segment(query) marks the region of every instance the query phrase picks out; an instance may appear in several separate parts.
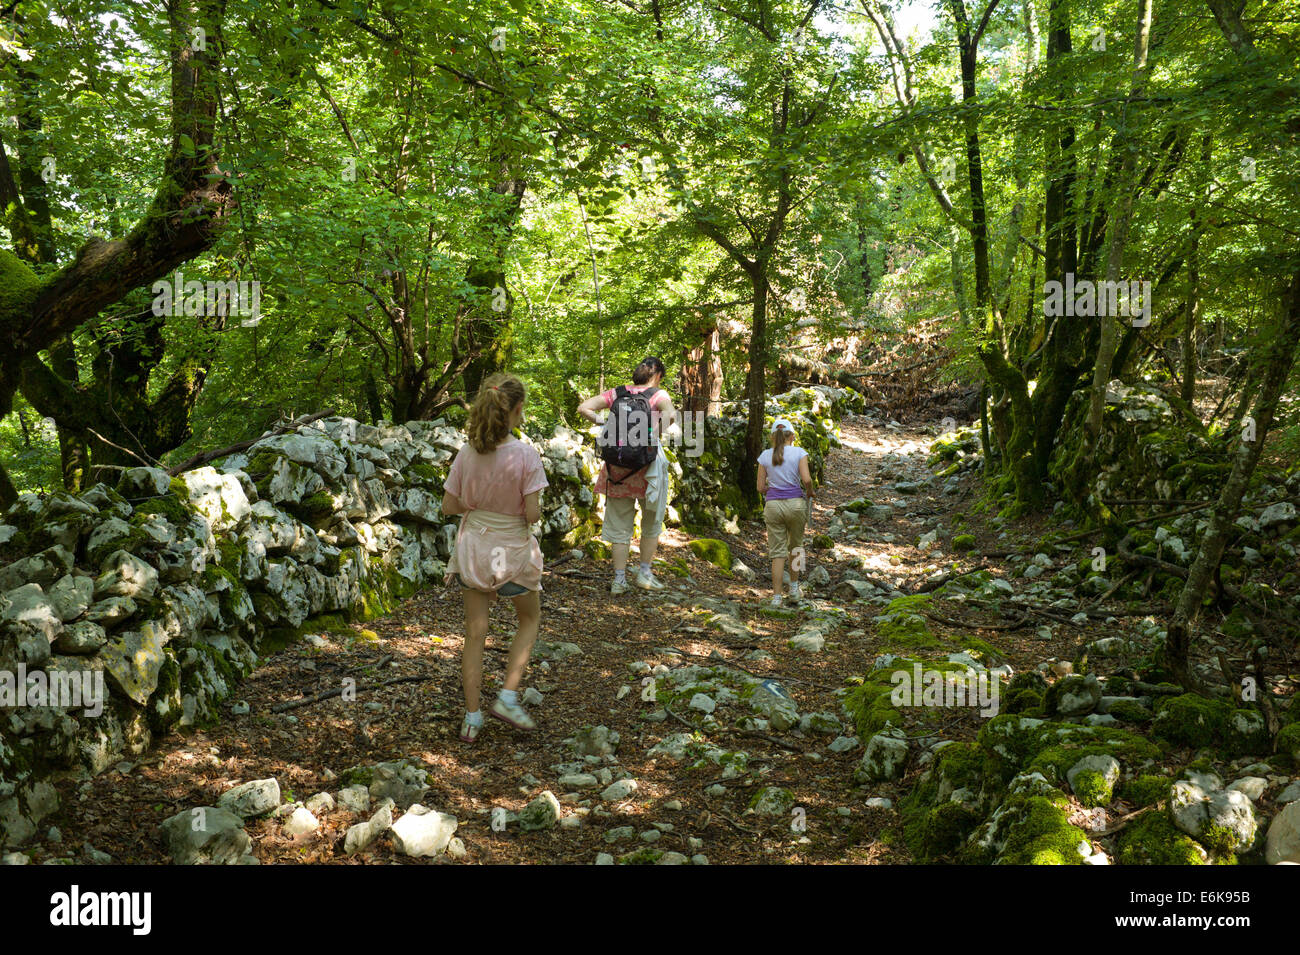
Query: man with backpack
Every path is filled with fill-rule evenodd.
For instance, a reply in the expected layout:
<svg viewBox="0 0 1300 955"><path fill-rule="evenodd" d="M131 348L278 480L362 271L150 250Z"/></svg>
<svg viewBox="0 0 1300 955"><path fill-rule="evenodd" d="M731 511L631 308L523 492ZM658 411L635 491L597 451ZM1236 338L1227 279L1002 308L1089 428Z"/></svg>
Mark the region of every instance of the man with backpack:
<svg viewBox="0 0 1300 955"><path fill-rule="evenodd" d="M603 425L598 444L603 463L595 491L607 495L601 538L612 546L614 573L611 595L627 592L626 568L638 501L641 509L640 564L632 584L644 590L661 590L665 586L654 577L651 569L666 508L668 476L667 461L660 445L665 432L675 426L676 413L668 393L659 387L666 369L658 357L647 357L634 368L631 385L619 386L584 400L577 410L589 421Z"/></svg>

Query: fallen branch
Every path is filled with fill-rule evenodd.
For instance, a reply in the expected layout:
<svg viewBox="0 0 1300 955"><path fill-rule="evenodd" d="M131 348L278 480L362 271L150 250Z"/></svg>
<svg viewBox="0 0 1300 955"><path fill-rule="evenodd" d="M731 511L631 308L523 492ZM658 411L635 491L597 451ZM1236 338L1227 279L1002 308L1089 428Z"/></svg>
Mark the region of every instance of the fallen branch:
<svg viewBox="0 0 1300 955"><path fill-rule="evenodd" d="M926 581L911 593L918 594L932 592L950 581L977 573L985 569L985 565L981 563L980 565L970 570L960 573L948 573Z"/></svg>
<svg viewBox="0 0 1300 955"><path fill-rule="evenodd" d="M804 752L804 749L769 735L756 731L727 727L719 727L715 732L720 731L724 733L741 735L761 739L793 752ZM672 711L670 707L665 703L663 708L667 714L693 731L700 731L699 727Z"/></svg>
<svg viewBox="0 0 1300 955"><path fill-rule="evenodd" d="M341 687L298 700L279 703L271 707L270 712L279 713L310 705L342 695L345 689ZM421 682L436 679L436 675L423 675L398 677L383 681L379 683L356 687L355 692L359 693L391 685L412 682Z"/></svg>
<svg viewBox="0 0 1300 955"><path fill-rule="evenodd" d="M761 835L761 831L744 826L725 813L719 812L718 816L722 818L737 829L755 835Z"/></svg>
<svg viewBox="0 0 1300 955"><path fill-rule="evenodd" d="M1163 809L1167 803L1163 800L1155 804L1133 811L1117 819L1112 826L1092 834L1098 838L1108 836L1120 831L1134 819L1155 809Z"/></svg>

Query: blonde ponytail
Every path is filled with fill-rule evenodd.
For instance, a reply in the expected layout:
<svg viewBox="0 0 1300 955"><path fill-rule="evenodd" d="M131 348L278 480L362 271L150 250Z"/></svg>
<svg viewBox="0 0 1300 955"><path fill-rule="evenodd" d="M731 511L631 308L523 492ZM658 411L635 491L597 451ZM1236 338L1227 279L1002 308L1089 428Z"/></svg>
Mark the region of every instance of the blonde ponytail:
<svg viewBox="0 0 1300 955"><path fill-rule="evenodd" d="M773 466L779 466L783 464L784 458L784 448L788 441L789 433L782 428L772 432L772 458Z"/></svg>
<svg viewBox="0 0 1300 955"><path fill-rule="evenodd" d="M515 408L523 403L526 394L523 384L512 375L497 372L484 381L470 409L467 431L469 443L474 450L483 454L491 452L509 435L511 415Z"/></svg>

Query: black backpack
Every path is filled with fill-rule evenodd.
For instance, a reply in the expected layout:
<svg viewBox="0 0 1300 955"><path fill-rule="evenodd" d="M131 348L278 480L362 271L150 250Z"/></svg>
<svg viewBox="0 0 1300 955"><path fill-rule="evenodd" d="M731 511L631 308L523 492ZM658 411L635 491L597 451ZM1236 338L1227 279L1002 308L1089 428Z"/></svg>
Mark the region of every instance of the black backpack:
<svg viewBox="0 0 1300 955"><path fill-rule="evenodd" d="M615 396L598 440L602 459L606 464L636 472L648 467L658 455L658 442L653 434L651 410L651 399L660 390L654 386L639 393L631 393L625 385L615 389ZM622 483L630 474L612 483Z"/></svg>

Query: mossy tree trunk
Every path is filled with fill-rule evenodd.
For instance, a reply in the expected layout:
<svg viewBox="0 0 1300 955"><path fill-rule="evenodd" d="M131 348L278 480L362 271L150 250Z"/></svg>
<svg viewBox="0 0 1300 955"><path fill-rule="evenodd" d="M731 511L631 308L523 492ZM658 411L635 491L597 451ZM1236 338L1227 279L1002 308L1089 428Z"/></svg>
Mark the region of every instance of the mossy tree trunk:
<svg viewBox="0 0 1300 955"><path fill-rule="evenodd" d="M492 374L503 370L508 364L513 346L511 327L513 299L506 284L505 259L520 211L527 183L518 171L520 159L499 150L492 160L498 174L492 189L484 229L491 238L488 247L467 271L466 282L476 293L462 325L463 341L461 350L468 360L464 374L466 398L471 401L485 379Z"/></svg>
<svg viewBox="0 0 1300 955"><path fill-rule="evenodd" d="M38 275L27 262L7 251L0 258L0 416L11 411L13 395L37 363L54 376L39 356L107 307L160 278L210 248L233 205L231 182L218 164L216 148L221 44L214 39L196 51L191 43L199 28L214 38L220 35L226 0L179 0L168 5L171 100L170 133L161 180L147 211L125 237L108 240L92 237L80 247L73 260L50 274ZM11 179L0 186L12 206L18 193ZM7 489L0 484L0 505L9 503L14 493L10 482Z"/></svg>

